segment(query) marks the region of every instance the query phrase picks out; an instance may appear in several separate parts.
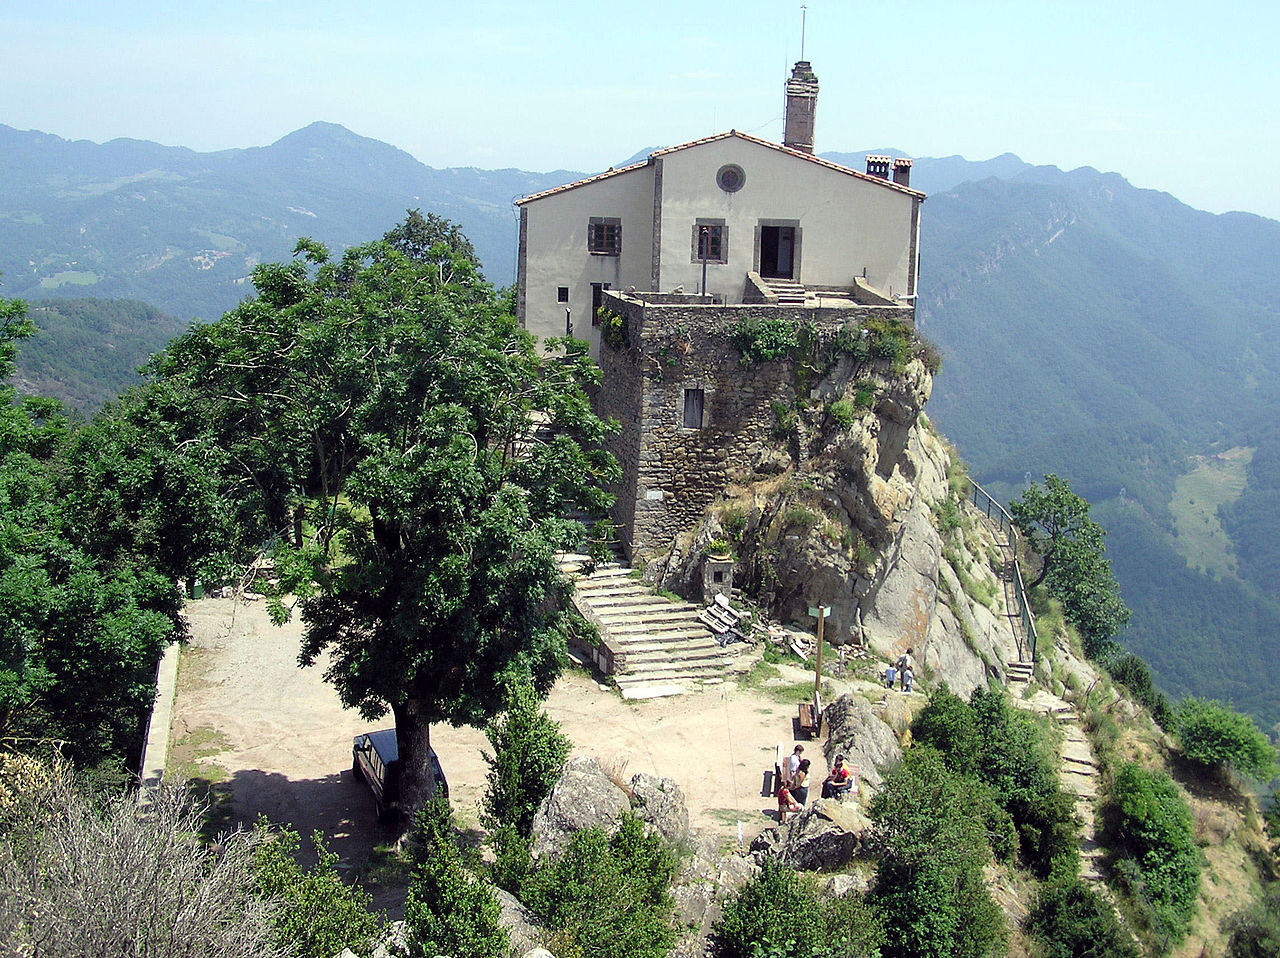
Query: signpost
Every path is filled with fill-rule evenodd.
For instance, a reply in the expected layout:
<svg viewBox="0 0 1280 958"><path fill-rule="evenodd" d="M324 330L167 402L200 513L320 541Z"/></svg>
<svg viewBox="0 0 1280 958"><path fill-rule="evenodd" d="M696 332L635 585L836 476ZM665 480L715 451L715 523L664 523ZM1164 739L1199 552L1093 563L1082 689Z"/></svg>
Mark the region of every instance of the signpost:
<svg viewBox="0 0 1280 958"><path fill-rule="evenodd" d="M825 618L831 612L829 607L821 606L808 608L809 615L817 619L817 647L813 701L815 729L821 730L822 705L820 697L820 690Z"/></svg>

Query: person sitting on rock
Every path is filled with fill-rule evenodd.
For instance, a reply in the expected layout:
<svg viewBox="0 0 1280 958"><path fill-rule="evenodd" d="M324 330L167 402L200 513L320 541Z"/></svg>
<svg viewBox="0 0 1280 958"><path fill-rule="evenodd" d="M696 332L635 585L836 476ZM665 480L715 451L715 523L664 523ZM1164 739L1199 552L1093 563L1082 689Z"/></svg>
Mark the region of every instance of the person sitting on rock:
<svg viewBox="0 0 1280 958"><path fill-rule="evenodd" d="M800 806L785 784L779 788L777 793L778 807L778 820L780 824L784 824L787 820L788 813L799 811Z"/></svg>
<svg viewBox="0 0 1280 958"><path fill-rule="evenodd" d="M845 765L843 754L838 754L829 775L824 780L821 794L823 798L841 798L850 791L852 785L850 769Z"/></svg>

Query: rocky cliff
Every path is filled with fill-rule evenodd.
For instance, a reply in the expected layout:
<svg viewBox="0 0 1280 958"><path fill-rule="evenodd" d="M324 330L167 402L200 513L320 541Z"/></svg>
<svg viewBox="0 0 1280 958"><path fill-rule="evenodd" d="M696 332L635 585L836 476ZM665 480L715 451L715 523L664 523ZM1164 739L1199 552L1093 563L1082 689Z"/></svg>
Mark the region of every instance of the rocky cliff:
<svg viewBox="0 0 1280 958"><path fill-rule="evenodd" d="M967 480L953 451L922 414L932 387L932 375L919 357L898 368L888 361L865 363L843 358L821 377L804 398L779 416L781 426L772 441L755 443L724 492L694 528L678 538L669 552L647 556L646 579L691 596L701 589L703 556L715 543L728 542L735 557L735 584L781 620L812 625L806 610L821 603L830 607L826 636L833 644L862 643L883 657L894 657L911 647L925 679L947 682L964 695L993 676L1003 678L1004 664L1019 657L999 575L1005 561L993 530L966 506Z"/></svg>

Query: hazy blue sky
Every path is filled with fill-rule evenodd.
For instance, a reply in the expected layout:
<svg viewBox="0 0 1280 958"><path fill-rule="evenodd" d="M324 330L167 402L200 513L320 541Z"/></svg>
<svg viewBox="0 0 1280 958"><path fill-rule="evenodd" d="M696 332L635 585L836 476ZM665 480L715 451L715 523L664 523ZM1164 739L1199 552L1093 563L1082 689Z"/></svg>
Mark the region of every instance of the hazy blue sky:
<svg viewBox="0 0 1280 958"><path fill-rule="evenodd" d="M429 165L600 170L645 147L668 145L731 128L780 139L783 79L800 52L800 3L581 2L353 2L349 0L218 0L203 3L0 0L0 124L98 141L127 136L203 150L263 145L314 120L329 120L396 145ZM1032 163L1109 170L1213 212L1239 208L1280 219L1280 109L1280 4L1269 2L971 2L809 0L806 52L821 81L817 126L818 151L894 147L909 155L984 158L1009 151Z"/></svg>

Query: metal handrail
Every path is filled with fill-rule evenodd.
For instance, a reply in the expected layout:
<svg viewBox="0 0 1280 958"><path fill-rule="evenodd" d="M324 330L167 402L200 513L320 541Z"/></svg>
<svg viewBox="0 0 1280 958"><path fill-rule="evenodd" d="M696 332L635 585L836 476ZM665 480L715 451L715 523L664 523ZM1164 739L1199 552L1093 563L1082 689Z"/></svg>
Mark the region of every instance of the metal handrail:
<svg viewBox="0 0 1280 958"><path fill-rule="evenodd" d="M1018 605L1019 616L1030 643L1032 663L1035 661L1038 636L1028 600L1018 558L1019 532L1007 510L973 479L969 478L970 496L973 506L983 512L989 520L996 521L1008 538L1013 557L1014 590Z"/></svg>

